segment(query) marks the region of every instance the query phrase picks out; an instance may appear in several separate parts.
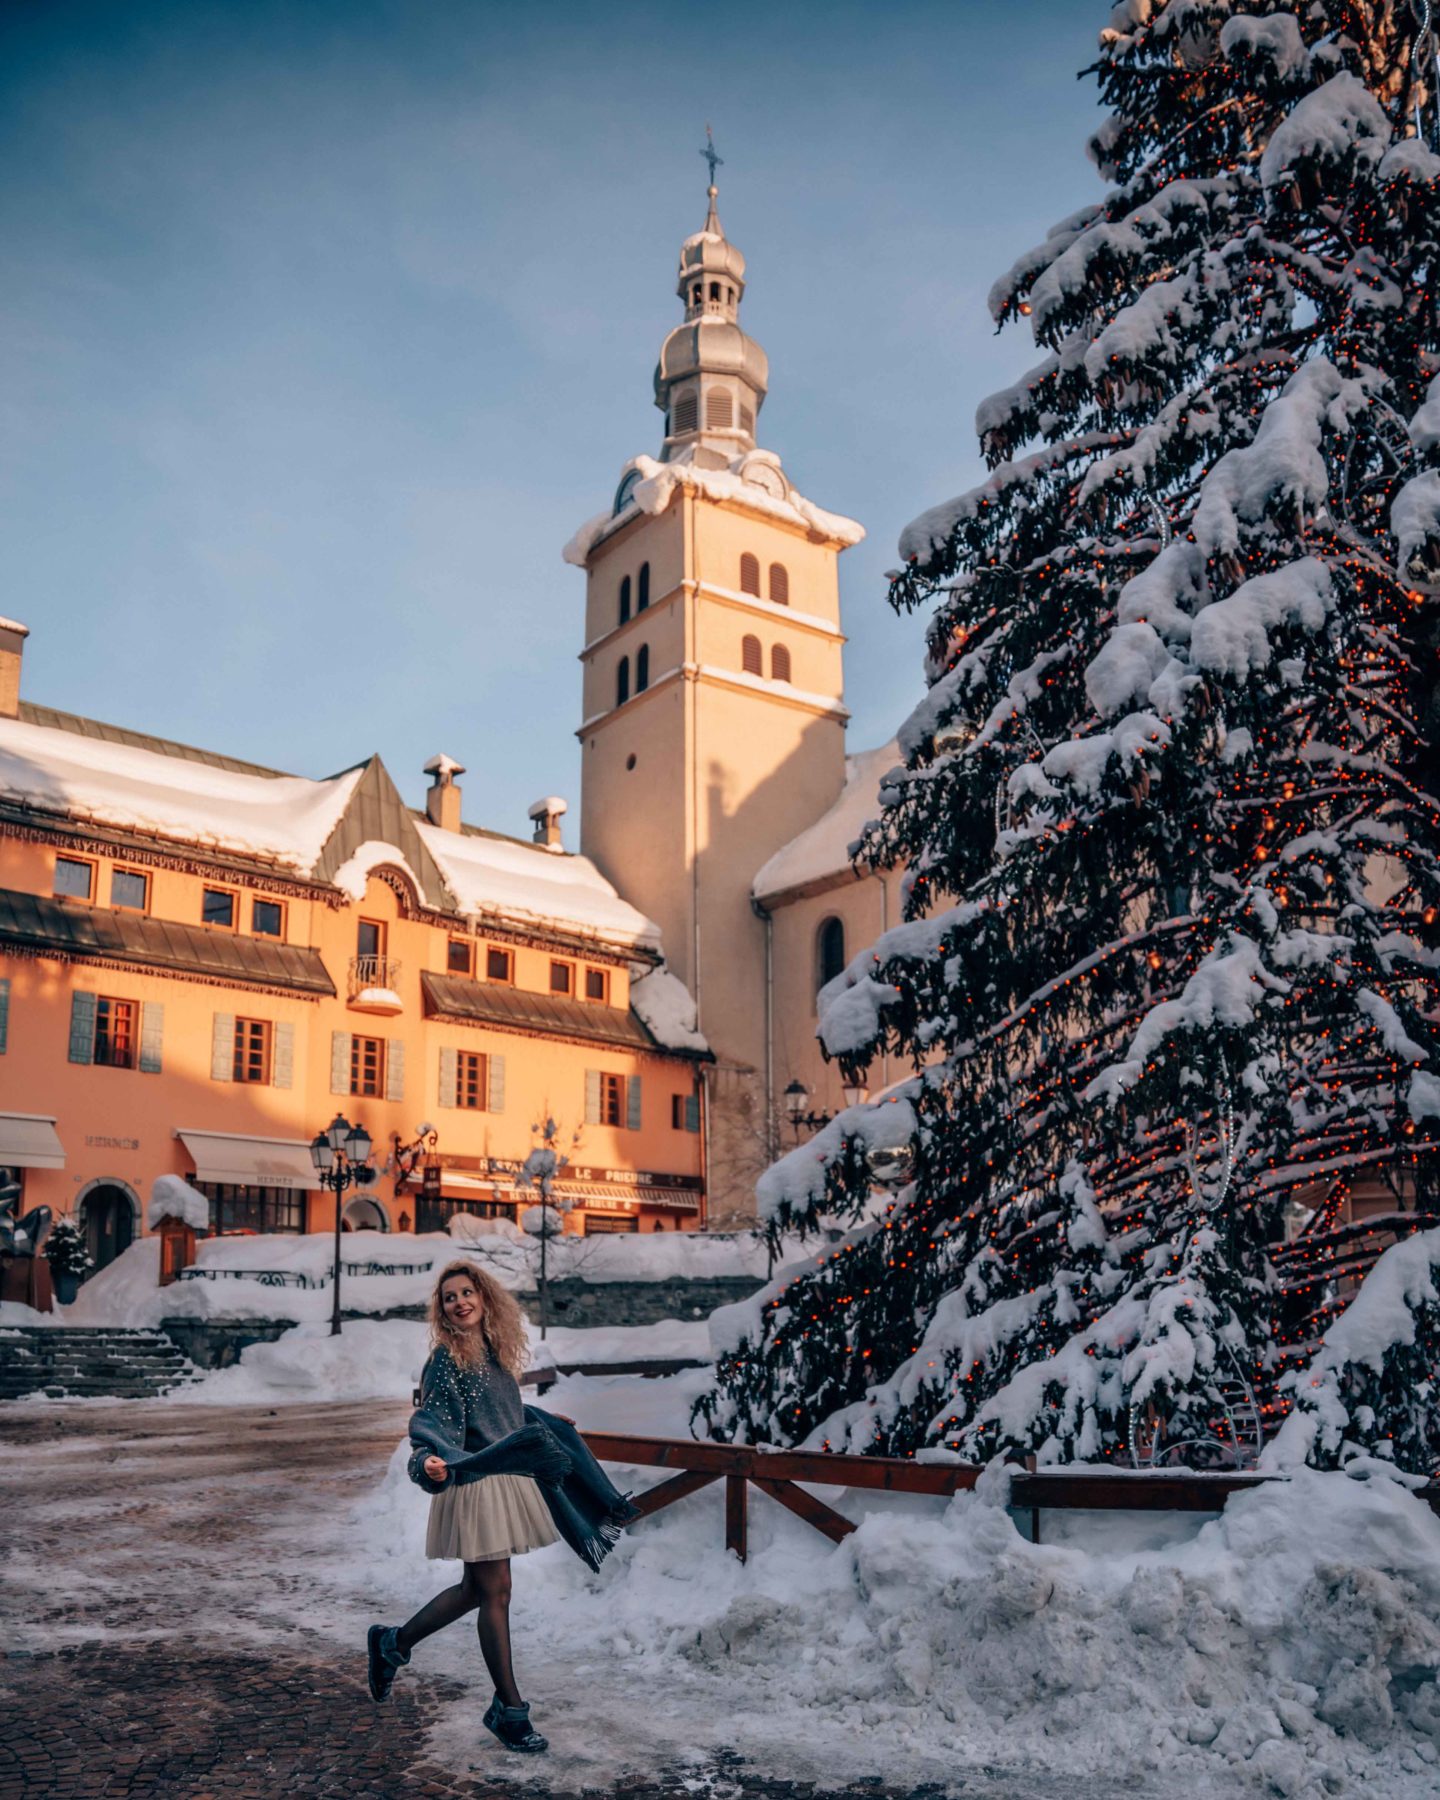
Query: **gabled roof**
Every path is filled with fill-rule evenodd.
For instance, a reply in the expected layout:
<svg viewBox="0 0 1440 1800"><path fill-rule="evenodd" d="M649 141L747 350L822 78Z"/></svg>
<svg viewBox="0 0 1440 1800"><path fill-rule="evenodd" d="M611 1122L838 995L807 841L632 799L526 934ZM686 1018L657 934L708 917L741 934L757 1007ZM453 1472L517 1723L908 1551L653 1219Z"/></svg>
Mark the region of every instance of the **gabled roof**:
<svg viewBox="0 0 1440 1800"><path fill-rule="evenodd" d="M357 855L362 863L367 846L386 844L399 851L406 867L420 887L420 899L440 911L457 911L455 897L417 827L415 816L404 802L377 754L365 763L341 813L311 872L316 879L332 882Z"/></svg>

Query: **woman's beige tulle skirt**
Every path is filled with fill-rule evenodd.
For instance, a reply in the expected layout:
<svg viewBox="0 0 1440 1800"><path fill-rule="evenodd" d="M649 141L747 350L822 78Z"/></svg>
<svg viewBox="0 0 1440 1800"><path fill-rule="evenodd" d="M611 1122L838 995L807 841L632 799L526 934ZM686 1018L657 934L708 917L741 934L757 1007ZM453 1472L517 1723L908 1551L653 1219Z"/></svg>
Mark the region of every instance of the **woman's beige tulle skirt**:
<svg viewBox="0 0 1440 1800"><path fill-rule="evenodd" d="M559 1537L541 1490L533 1477L514 1474L496 1474L463 1484L449 1483L432 1497L425 1552L430 1559L460 1559L467 1562L490 1560L521 1554L555 1542Z"/></svg>

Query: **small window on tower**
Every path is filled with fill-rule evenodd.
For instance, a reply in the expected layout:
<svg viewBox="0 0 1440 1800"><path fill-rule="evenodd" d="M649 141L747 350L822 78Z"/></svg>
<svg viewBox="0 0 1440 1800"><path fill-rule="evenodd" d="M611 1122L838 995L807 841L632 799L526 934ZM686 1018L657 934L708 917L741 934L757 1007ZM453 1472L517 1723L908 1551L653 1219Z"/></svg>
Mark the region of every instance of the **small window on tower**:
<svg viewBox="0 0 1440 1800"><path fill-rule="evenodd" d="M776 604L789 605L788 573L784 565L773 563L769 569L770 598Z"/></svg>
<svg viewBox="0 0 1440 1800"><path fill-rule="evenodd" d="M635 689L637 694L644 692L648 688L649 680L649 652L648 645L642 645L637 653L636 662Z"/></svg>
<svg viewBox="0 0 1440 1800"><path fill-rule="evenodd" d="M650 564L646 562L641 565L638 576L637 613L648 609L650 602Z"/></svg>
<svg viewBox="0 0 1440 1800"><path fill-rule="evenodd" d="M693 285L692 292L692 303L697 306L701 304L703 300L703 283L697 282Z"/></svg>
<svg viewBox="0 0 1440 1800"><path fill-rule="evenodd" d="M631 616L631 603L632 587L630 575L626 575L621 581L619 593L619 623L623 624L628 621Z"/></svg>
<svg viewBox="0 0 1440 1800"><path fill-rule="evenodd" d="M708 429L730 429L733 422L732 398L727 390L711 390L706 397L706 423Z"/></svg>
<svg viewBox="0 0 1440 1800"><path fill-rule="evenodd" d="M771 672L773 681L788 683L791 681L791 659L789 649L783 645L776 644L772 647L771 658Z"/></svg>
<svg viewBox="0 0 1440 1800"><path fill-rule="evenodd" d="M696 431L698 427L698 397L697 392L691 391L676 398L674 408L674 435L684 435Z"/></svg>
<svg viewBox="0 0 1440 1800"><path fill-rule="evenodd" d="M626 703L630 696L630 667L628 657L622 657L617 668L616 689L616 705L620 706Z"/></svg>
<svg viewBox="0 0 1440 1800"><path fill-rule="evenodd" d="M742 668L744 672L758 676L763 675L762 646L758 637L748 634L742 638Z"/></svg>
<svg viewBox="0 0 1440 1800"><path fill-rule="evenodd" d="M740 558L740 587L742 592L756 597L760 597L760 567L757 556L746 552Z"/></svg>
<svg viewBox="0 0 1440 1800"><path fill-rule="evenodd" d="M721 285L717 282L710 283L710 301L718 303L721 298Z"/></svg>

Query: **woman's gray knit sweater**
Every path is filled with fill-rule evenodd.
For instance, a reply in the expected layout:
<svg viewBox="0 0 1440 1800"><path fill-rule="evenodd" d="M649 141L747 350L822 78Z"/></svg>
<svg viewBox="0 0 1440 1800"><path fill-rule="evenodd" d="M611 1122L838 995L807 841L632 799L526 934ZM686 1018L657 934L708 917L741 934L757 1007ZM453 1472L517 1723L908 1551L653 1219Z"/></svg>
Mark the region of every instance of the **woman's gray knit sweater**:
<svg viewBox="0 0 1440 1800"><path fill-rule="evenodd" d="M407 1468L412 1480L432 1495L452 1483L463 1484L495 1473L520 1473L557 1478L568 1470L571 1462L544 1427L526 1422L519 1386L512 1372L491 1357L473 1369L459 1364L443 1344L433 1351L421 1374L420 1406L412 1416L409 1431L412 1449ZM448 1465L449 1480L435 1483L423 1472L426 1457L437 1454Z"/></svg>

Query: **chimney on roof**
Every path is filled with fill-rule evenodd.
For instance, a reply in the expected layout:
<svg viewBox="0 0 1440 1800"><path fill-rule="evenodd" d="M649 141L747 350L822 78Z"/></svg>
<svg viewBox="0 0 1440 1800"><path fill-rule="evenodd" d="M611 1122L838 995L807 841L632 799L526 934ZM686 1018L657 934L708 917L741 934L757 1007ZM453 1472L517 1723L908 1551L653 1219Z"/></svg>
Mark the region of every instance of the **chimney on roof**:
<svg viewBox="0 0 1440 1800"><path fill-rule="evenodd" d="M28 627L18 622L0 616L0 717L13 718L18 716L24 641L29 635Z"/></svg>
<svg viewBox="0 0 1440 1800"><path fill-rule="evenodd" d="M540 799L529 808L528 816L534 822L533 841L537 844L557 852L563 852L560 819L568 810L567 802L562 798L551 796Z"/></svg>
<svg viewBox="0 0 1440 1800"><path fill-rule="evenodd" d="M454 779L465 772L465 767L442 753L431 758L424 766L424 772L431 776L431 785L426 794L426 812L431 823L444 830L459 832L461 828L461 790Z"/></svg>

